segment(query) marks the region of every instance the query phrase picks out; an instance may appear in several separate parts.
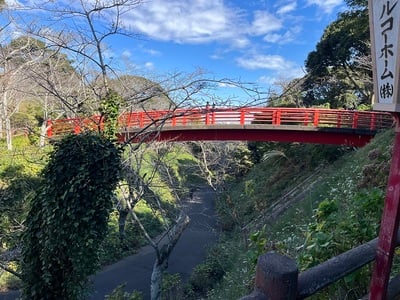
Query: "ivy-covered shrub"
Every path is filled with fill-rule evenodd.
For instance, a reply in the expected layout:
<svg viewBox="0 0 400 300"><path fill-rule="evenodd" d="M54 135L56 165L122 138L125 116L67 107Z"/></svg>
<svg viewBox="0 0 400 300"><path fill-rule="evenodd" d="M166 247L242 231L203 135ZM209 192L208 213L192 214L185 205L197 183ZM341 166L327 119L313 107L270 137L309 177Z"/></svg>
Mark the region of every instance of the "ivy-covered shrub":
<svg viewBox="0 0 400 300"><path fill-rule="evenodd" d="M110 89L102 100L100 107L100 111L104 118L104 127L103 131L103 135L111 140L116 140L116 135L118 131L118 125L119 107L123 100L121 96L115 91Z"/></svg>
<svg viewBox="0 0 400 300"><path fill-rule="evenodd" d="M99 246L107 231L107 223L112 205L112 195L118 181L120 172L120 153L113 143L98 135L88 133L83 135L68 136L56 145L48 164L42 172L42 181L30 203L30 209L26 222L26 230L23 236L23 258L22 263L23 299L84 299L88 277L98 269Z"/></svg>

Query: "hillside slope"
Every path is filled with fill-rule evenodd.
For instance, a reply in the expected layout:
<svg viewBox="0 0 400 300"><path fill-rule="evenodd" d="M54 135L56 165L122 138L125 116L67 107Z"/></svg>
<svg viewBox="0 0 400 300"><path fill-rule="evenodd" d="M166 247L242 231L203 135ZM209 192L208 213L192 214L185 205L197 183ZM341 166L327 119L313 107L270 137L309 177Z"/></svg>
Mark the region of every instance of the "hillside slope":
<svg viewBox="0 0 400 300"><path fill-rule="evenodd" d="M392 129L377 135L371 143L364 147L356 150L342 149L346 153L336 160L332 161L316 158L316 153L320 156L321 148L316 147L312 152L307 145L308 155L301 151L294 155L289 151L270 160L265 160L260 163L238 184L233 185L228 194L220 198L219 210L223 224L231 230L221 244L219 249L232 249L221 251L229 262L224 264L225 272L224 279L208 293L209 299L237 299L250 292L253 287L256 258L261 254L272 249L296 259L300 269L305 269L376 237L378 233L384 195L390 164L392 145L394 135ZM370 265L314 296L313 299L356 299L365 294L369 281ZM306 160L314 164L305 164Z"/></svg>

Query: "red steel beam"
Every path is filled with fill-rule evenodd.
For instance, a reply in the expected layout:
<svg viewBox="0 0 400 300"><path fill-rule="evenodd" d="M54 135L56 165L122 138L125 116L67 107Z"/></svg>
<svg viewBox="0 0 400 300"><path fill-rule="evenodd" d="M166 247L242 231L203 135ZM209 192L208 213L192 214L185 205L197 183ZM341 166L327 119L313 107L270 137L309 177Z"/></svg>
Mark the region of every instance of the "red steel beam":
<svg viewBox="0 0 400 300"><path fill-rule="evenodd" d="M400 129L399 120L400 114L396 113L395 115L396 121L396 131L393 151L391 165L386 193L384 208L381 221L376 257L370 285L370 292L369 299L374 300L382 300L386 299L388 283L392 265L400 217Z"/></svg>
<svg viewBox="0 0 400 300"><path fill-rule="evenodd" d="M167 130L150 133L139 134L134 132L126 132L121 134L119 138L120 142L138 142L161 141L207 141L215 141L219 140L228 141L264 141L289 142L343 145L361 147L367 144L373 137L372 133L367 134L351 130L339 130L335 129L329 130L291 130L267 129L220 129L205 128L203 129Z"/></svg>

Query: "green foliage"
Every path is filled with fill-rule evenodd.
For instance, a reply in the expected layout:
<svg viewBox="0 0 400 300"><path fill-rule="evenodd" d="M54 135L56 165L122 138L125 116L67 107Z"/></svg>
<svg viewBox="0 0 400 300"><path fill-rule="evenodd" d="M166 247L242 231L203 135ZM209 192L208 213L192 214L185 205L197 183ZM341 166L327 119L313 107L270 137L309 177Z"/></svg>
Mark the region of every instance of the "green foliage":
<svg viewBox="0 0 400 300"><path fill-rule="evenodd" d="M43 171L43 180L36 193L31 200L29 213L26 222L26 230L23 235L24 246L23 250L22 271L24 287L23 292L24 299L80 299L84 297L88 276L96 271L98 264L98 255L99 245L107 232L107 221L112 205L112 195L119 178L120 166L120 153L111 142L97 135L87 133L82 135L68 136L56 145L49 162Z"/></svg>
<svg viewBox="0 0 400 300"><path fill-rule="evenodd" d="M186 294L189 299L200 299L206 296L208 291L212 289L221 279L224 276L226 267L229 262L224 255L227 253L227 249L223 247L215 247L210 250L206 259L202 264L196 266L192 272L189 279L186 290Z"/></svg>
<svg viewBox="0 0 400 300"><path fill-rule="evenodd" d="M21 279L12 274L0 268L0 292L2 291L2 287L4 287L11 290L16 289L20 289L21 287ZM7 267L15 271L18 271L18 267L16 263L12 262L7 265Z"/></svg>
<svg viewBox="0 0 400 300"><path fill-rule="evenodd" d="M354 247L369 241L376 237L378 233L379 221L382 211L384 196L382 190L378 189L361 191L353 196L354 205L346 209L346 212L339 210L339 204L334 200L325 200L320 203L314 215L314 222L309 225L306 235L305 250L299 255L299 267L302 269L307 269L329 259ZM365 292L365 287L368 281L370 271L367 267L347 276L341 281L315 296L316 299L324 299L334 290L337 296L351 289L353 294L360 298Z"/></svg>
<svg viewBox="0 0 400 300"><path fill-rule="evenodd" d="M288 163L292 164L299 168L303 168L308 169L313 168L323 163L334 161L350 150L349 148L343 146L310 144L290 143L264 142L250 142L248 145L253 160L257 163L263 160L268 160L273 159L276 163L278 160L281 166Z"/></svg>
<svg viewBox="0 0 400 300"><path fill-rule="evenodd" d="M357 9L362 8L367 8L368 6L368 0L345 0L346 3L349 7Z"/></svg>
<svg viewBox="0 0 400 300"><path fill-rule="evenodd" d="M365 5L365 1L348 1L352 9L341 13L336 20L327 26L321 39L316 46L316 50L309 53L305 63L307 71L307 75L302 85L303 97L303 103L308 106L317 105L325 103L330 103L331 108L349 108L354 109L360 104L371 104L371 96L373 92L372 79L372 72L365 65L359 64L360 60L369 60L370 50L369 41L370 37L369 32L369 24L368 13Z"/></svg>
<svg viewBox="0 0 400 300"><path fill-rule="evenodd" d="M163 274L162 283L162 299L167 300L183 299L184 297L183 293L182 280L181 275L177 273L178 274L171 274L165 273Z"/></svg>
<svg viewBox="0 0 400 300"><path fill-rule="evenodd" d="M135 207L135 211L137 215L140 219L143 225L146 229L150 236L155 236L155 235L160 233L161 232L164 219L162 217L161 213L157 212L156 208L153 209L148 203L142 200L141 199ZM166 199L161 198L164 200Z"/></svg>
<svg viewBox="0 0 400 300"><path fill-rule="evenodd" d="M235 148L234 156L234 162L232 165L233 172L232 173L235 178L239 178L247 174L254 165L254 163L252 160L251 151L243 144L242 144Z"/></svg>
<svg viewBox="0 0 400 300"><path fill-rule="evenodd" d="M2 213L0 216L0 228L2 229L0 235L0 249L5 248L14 248L17 244L20 230L12 230L12 228L18 229L20 224L21 224L26 216L26 207L27 205L25 197L34 191L39 181L37 177L25 173L25 166L21 164L10 165L3 170L0 174L1 179L0 184L4 185L3 189L0 190L0 206Z"/></svg>
<svg viewBox="0 0 400 300"><path fill-rule="evenodd" d="M255 270L254 259L265 243L268 251L271 248L296 259L302 270L315 265L376 237L378 232L383 205L384 191L384 182L389 174L382 169L382 163L390 162L394 135L393 129L377 135L371 143L356 151L349 152L345 149L338 149L330 154L332 149L322 154L324 148L308 146L304 148L293 146L282 150L289 159L262 161L245 176L244 180L231 188L226 196L235 214L228 213L228 204L221 210L224 222L238 218L256 220L248 223L242 221L241 230L234 226L230 227L232 235L236 237L229 246L230 251L223 254L226 260L232 263L225 267L224 279L213 287L208 293L208 299L237 299L250 292L254 286L253 282ZM366 294L372 268L368 265L314 295L311 299L357 299ZM266 218L272 208L267 205L295 186L300 177L305 177L307 172L315 172L315 166L324 161L323 168L318 169L318 176L312 180L312 188L276 219L271 221ZM243 223L246 224L246 231L254 233L249 235L250 242L244 246L238 235L243 233ZM261 213L255 204L258 197L264 199L267 209ZM269 178L279 178L276 173L284 174L291 169L283 184ZM272 145L264 145L265 149L259 149L261 154L273 150ZM364 184L376 173L378 178L370 185ZM372 164L376 166L366 174L365 167ZM292 164L299 164L304 167L298 172ZM218 200L217 206L222 209L223 198ZM265 223L266 235L261 232ZM324 155L333 159L324 159ZM249 185L256 189L249 189Z"/></svg>
<svg viewBox="0 0 400 300"><path fill-rule="evenodd" d="M19 129L16 133L16 135L21 134L27 135L28 138L31 145L37 145L40 137L40 127L44 121L43 116L43 109L41 105L33 101L24 101L19 104L19 108L17 112L11 116L11 122L13 128ZM13 145L15 148L15 135L13 138Z"/></svg>
<svg viewBox="0 0 400 300"><path fill-rule="evenodd" d="M361 188L368 188L377 187L382 188L386 187L387 183L388 175L390 170L390 166L392 151L392 147L388 147L387 149L374 149L368 152L368 156L365 164L362 170L362 177L358 185Z"/></svg>
<svg viewBox="0 0 400 300"><path fill-rule="evenodd" d="M104 298L107 300L143 300L142 294L140 292L136 291L129 293L124 291L125 284L122 284L115 288L110 295L108 295Z"/></svg>
<svg viewBox="0 0 400 300"><path fill-rule="evenodd" d="M129 216L126 226L125 233L125 237L122 242L119 234L118 213L117 211L113 211L110 215L108 223L108 229L107 234L99 249L99 261L101 265L104 265L112 263L116 261L134 253L137 248L144 244L144 239L141 232L139 228L132 223Z"/></svg>
<svg viewBox="0 0 400 300"><path fill-rule="evenodd" d="M228 185L229 193L222 194L216 204L221 223L224 229L232 229L234 225L244 225L254 219L262 211L266 210L272 202L285 193L285 191L290 191L290 187L301 181L305 177L313 173L315 168L322 165L336 160L349 150L348 148L328 145L318 145L291 143L250 143L249 146L253 154L254 160L259 162L258 166L251 169L243 180L234 181Z"/></svg>
<svg viewBox="0 0 400 300"><path fill-rule="evenodd" d="M119 129L118 124L119 108L123 101L123 99L118 93L113 90L109 90L105 96L102 100L100 108L100 112L101 112L104 118L104 126L103 133L105 137L111 140L115 140Z"/></svg>
<svg viewBox="0 0 400 300"><path fill-rule="evenodd" d="M26 198L36 189L39 181L38 174L45 162L46 158L46 153L44 149L37 150L33 148L25 137L21 136L15 138L14 151L10 152L0 143L0 240L0 252L17 247L20 243L20 236L23 227L22 224L27 214L27 202Z"/></svg>
<svg viewBox="0 0 400 300"><path fill-rule="evenodd" d="M249 239L250 242L248 248L249 248L248 253L248 257L249 255L250 259L254 264L255 265L258 259L258 257L264 253L266 249L268 240L267 241L266 234L266 226L264 225L262 229L256 231L250 234Z"/></svg>
<svg viewBox="0 0 400 300"><path fill-rule="evenodd" d="M254 287L255 263L251 254L249 246L240 235L239 231L232 234L223 234L218 245L213 248L219 250L212 252L220 261L224 271L223 278L218 282L214 282L212 289L207 292L207 299L213 300L216 299L222 300L229 299L239 299L242 295L249 294ZM191 299L197 299L199 298L192 297Z"/></svg>

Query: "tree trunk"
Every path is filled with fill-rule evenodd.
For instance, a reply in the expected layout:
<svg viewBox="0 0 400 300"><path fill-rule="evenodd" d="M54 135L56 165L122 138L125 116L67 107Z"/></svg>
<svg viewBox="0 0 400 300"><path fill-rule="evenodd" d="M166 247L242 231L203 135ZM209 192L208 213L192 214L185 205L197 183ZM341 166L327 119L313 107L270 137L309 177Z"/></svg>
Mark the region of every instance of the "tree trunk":
<svg viewBox="0 0 400 300"><path fill-rule="evenodd" d="M45 139L46 141L48 127L47 126L49 117L48 110L48 94L46 94L44 98L43 109L43 121L41 125L40 132L39 143L39 147L44 147L45 145Z"/></svg>
<svg viewBox="0 0 400 300"><path fill-rule="evenodd" d="M179 239L181 235L186 228L189 223L190 219L185 213L181 213L175 225L168 234L166 243L160 249L156 248L156 253L157 257L153 267L153 270L151 278L151 289L150 287L151 300L161 300L162 292L162 283L163 273L168 265L168 259L172 251Z"/></svg>
<svg viewBox="0 0 400 300"><path fill-rule="evenodd" d="M4 122L4 127L6 135L7 148L8 150L12 150L12 138L11 123L10 118L7 111L8 106L7 99L8 95L7 91L4 91L3 94L2 109L1 113L2 117L2 121Z"/></svg>
<svg viewBox="0 0 400 300"><path fill-rule="evenodd" d="M45 145L45 139L47 135L47 120L44 120L41 125L40 130L39 143L39 147L44 147Z"/></svg>
<svg viewBox="0 0 400 300"><path fill-rule="evenodd" d="M7 148L8 150L12 150L12 131L10 118L7 116L6 115L5 124L6 138L7 144Z"/></svg>
<svg viewBox="0 0 400 300"><path fill-rule="evenodd" d="M121 243L124 243L125 241L126 232L125 231L126 220L129 213L129 210L127 209L123 209L123 208L118 211L119 215L118 216L119 236Z"/></svg>
<svg viewBox="0 0 400 300"><path fill-rule="evenodd" d="M151 293L150 291L151 296L151 300L159 300L161 299L162 291L162 282L163 274L167 267L167 259L164 259L164 261L160 261L157 258L153 266L153 269L151 277Z"/></svg>

